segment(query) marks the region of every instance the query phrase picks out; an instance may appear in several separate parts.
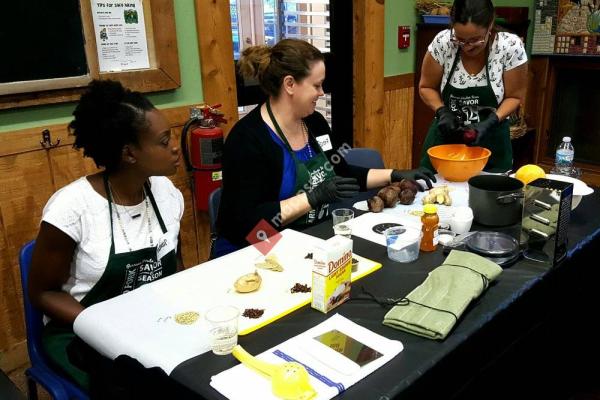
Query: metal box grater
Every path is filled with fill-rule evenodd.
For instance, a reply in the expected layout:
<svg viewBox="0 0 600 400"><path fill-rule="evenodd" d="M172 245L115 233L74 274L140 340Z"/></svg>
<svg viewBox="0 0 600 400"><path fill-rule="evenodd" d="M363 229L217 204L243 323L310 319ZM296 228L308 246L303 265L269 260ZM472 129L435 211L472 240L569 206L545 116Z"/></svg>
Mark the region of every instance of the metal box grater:
<svg viewBox="0 0 600 400"><path fill-rule="evenodd" d="M568 229L573 191L573 183L539 178L525 186L521 238L521 243L526 243L525 254L526 258L552 266L561 261L567 253Z"/></svg>

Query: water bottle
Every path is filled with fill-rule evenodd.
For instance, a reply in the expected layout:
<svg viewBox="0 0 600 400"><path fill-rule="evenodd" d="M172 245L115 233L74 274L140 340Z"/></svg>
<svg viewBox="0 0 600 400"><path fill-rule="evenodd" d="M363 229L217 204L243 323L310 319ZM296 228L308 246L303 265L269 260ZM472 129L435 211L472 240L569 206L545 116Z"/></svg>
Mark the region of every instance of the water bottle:
<svg viewBox="0 0 600 400"><path fill-rule="evenodd" d="M571 142L571 138L567 136L563 138L562 142L557 148L555 158L555 167L556 171L560 174L567 175L571 175L573 168L574 152L574 148Z"/></svg>

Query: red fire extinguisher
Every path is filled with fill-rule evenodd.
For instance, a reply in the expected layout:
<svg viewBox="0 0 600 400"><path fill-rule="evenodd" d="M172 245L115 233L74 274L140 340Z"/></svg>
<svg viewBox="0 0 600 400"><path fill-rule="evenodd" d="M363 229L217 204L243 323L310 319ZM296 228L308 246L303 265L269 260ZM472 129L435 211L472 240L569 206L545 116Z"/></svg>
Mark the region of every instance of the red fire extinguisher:
<svg viewBox="0 0 600 400"><path fill-rule="evenodd" d="M208 211L208 196L216 189L221 187L222 173L222 159L224 138L222 129L218 125L226 122L221 112L216 110L221 104L211 106L206 105L192 108L190 120L184 125L181 136L181 147L188 173L192 173L192 185L196 207L200 211ZM188 133L191 129L191 134L188 141Z"/></svg>

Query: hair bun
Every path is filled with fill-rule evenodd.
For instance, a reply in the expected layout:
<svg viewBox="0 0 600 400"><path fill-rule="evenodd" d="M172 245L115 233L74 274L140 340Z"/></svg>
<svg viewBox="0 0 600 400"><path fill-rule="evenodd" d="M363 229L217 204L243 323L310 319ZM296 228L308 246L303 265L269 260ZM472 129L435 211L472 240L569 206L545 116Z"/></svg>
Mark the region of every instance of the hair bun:
<svg viewBox="0 0 600 400"><path fill-rule="evenodd" d="M246 48L243 52L238 62L240 74L246 78L255 78L259 79L268 67L271 61L272 50L270 46L263 45L253 46Z"/></svg>

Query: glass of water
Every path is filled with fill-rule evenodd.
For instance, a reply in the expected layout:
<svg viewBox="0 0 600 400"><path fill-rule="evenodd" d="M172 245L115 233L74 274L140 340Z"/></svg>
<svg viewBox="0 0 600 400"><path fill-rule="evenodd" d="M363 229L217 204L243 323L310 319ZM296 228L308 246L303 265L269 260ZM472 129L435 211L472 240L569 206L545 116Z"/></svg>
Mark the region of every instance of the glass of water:
<svg viewBox="0 0 600 400"><path fill-rule="evenodd" d="M333 225L334 234L344 236L350 239L352 231L351 226L348 222L354 218L354 213L352 209L342 208L334 210L332 213Z"/></svg>
<svg viewBox="0 0 600 400"><path fill-rule="evenodd" d="M232 352L237 343L238 337L238 319L240 314L239 310L235 307L227 305L228 306L217 306L210 309L205 313L205 318L208 323L211 347L214 354L219 355L224 355Z"/></svg>

